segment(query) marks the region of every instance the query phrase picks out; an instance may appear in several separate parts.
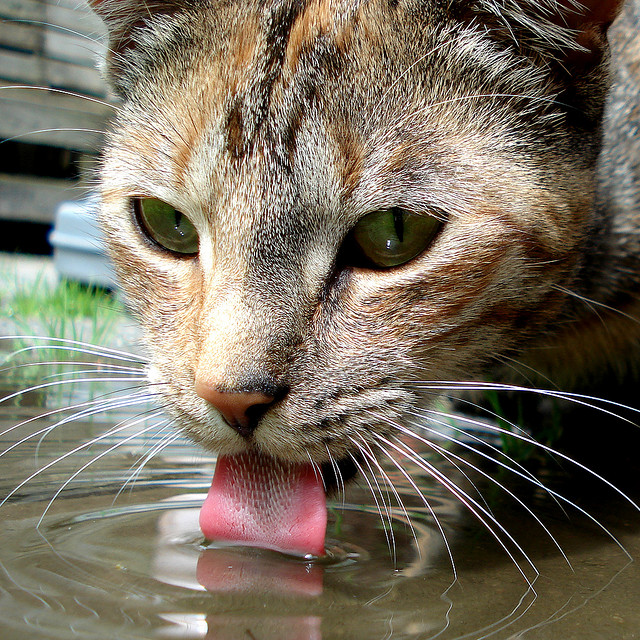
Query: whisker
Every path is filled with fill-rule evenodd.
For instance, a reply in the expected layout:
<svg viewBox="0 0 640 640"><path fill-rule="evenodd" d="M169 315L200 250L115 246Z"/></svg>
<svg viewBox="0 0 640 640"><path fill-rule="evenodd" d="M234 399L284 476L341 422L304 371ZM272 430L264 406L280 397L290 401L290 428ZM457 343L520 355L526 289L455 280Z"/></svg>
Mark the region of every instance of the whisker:
<svg viewBox="0 0 640 640"><path fill-rule="evenodd" d="M36 335L2 335L0 340L26 340L49 341L54 344L38 345L32 345L17 350L9 355L14 356L24 352L51 349L52 350L60 350L67 349L72 352L87 353L85 354L107 357L116 360L120 360L137 363L143 365L147 363L134 353L111 348L104 347L87 342L64 338ZM67 348L62 345L69 345Z"/></svg>
<svg viewBox="0 0 640 640"><path fill-rule="evenodd" d="M0 404L15 398L23 394L45 389L49 389L66 385L72 385L80 383L90 383L95 381L106 382L131 382L131 377L114 377L109 378L101 377L93 377L77 378L51 381L34 385L0 398Z"/></svg>
<svg viewBox="0 0 640 640"><path fill-rule="evenodd" d="M32 480L40 475L50 468L82 450L92 446L97 443L107 438L109 438L126 429L131 428L132 424L125 420L110 429L64 453L42 467L35 471L10 491L0 502L0 507L3 505L23 487ZM156 416L145 416L138 421L149 419L162 415L162 411L158 411ZM34 434L28 439L36 435Z"/></svg>
<svg viewBox="0 0 640 640"><path fill-rule="evenodd" d="M58 376L78 374L95 373L97 369L108 369L108 373L115 371L123 374L140 375L145 373L145 367L129 367L122 365L98 362L71 361L53 360L47 361L39 361L22 363L0 368L0 374L14 371L16 370L41 367L78 366L92 367L92 370L80 370L74 369L70 371L48 374L44 379Z"/></svg>
<svg viewBox="0 0 640 640"><path fill-rule="evenodd" d="M0 432L0 438L19 428L34 421L50 417L53 415L70 411L82 407L102 403L109 407L115 402L130 398L137 397L150 400L158 394L154 392L137 393L133 394L129 393L105 400L103 399L110 395L121 394L142 389L148 389L150 385L147 383L143 383L145 384L128 387L118 389L110 393L105 393L96 398L78 403L61 407L32 416L7 428Z"/></svg>
<svg viewBox="0 0 640 640"><path fill-rule="evenodd" d="M115 53L114 51L105 46L103 40L70 28L50 22L38 20L21 18L3 18L0 22L8 23L34 25L44 26L53 31L69 34L88 41L95 45L99 46L101 50L104 48L110 53ZM76 45L77 49L82 49L98 55L103 51L96 51L93 49Z"/></svg>
<svg viewBox="0 0 640 640"><path fill-rule="evenodd" d="M451 414L435 410L423 409L427 419L472 439L495 453L497 457L489 459L502 465L498 457L503 457L520 470L526 479L537 484L541 489L545 490L556 503L562 511L566 513L560 502L548 491L545 485L538 480L536 476L514 458L506 454L503 450L469 431L456 426L448 422L436 420L431 416L435 415L465 423L491 431L493 430L493 425L458 414ZM463 446L467 446L466 442L448 436L439 429L430 429L422 424L414 423L415 428L428 430L439 436ZM530 435L515 424L505 420L514 431L520 431L525 434ZM408 412L419 419L423 417L419 412ZM492 411L488 413L495 415Z"/></svg>
<svg viewBox="0 0 640 640"><path fill-rule="evenodd" d="M344 507L346 499L344 479L337 463L334 457L331 453L327 445L325 444L326 451L336 479L336 488L338 488L342 496L342 503Z"/></svg>
<svg viewBox="0 0 640 640"><path fill-rule="evenodd" d="M426 507L430 514L441 536L447 552L452 569L454 583L458 580L458 574L452 550L443 526L429 501L424 495L415 482L401 464L391 456L384 446L379 445L380 449L387 457L391 462L405 478ZM394 448L392 444L386 442L384 438L375 434L376 438L381 440L382 443ZM417 548L419 549L419 545L416 537Z"/></svg>
<svg viewBox="0 0 640 640"><path fill-rule="evenodd" d="M486 382L452 381L441 382L437 381L415 383L416 387L426 390L441 391L471 391L490 390L510 392L522 392L569 401L575 404L596 410L637 427L633 421L599 405L598 403L626 410L635 413L640 413L640 409L618 402L604 398L577 393L534 388L509 384Z"/></svg>
<svg viewBox="0 0 640 640"><path fill-rule="evenodd" d="M420 442L439 454L446 460L451 461L452 458L465 465L474 471L487 479L502 490L520 505L535 521L544 531L560 552L570 568L573 568L566 554L549 529L533 511L514 493L492 476L467 460L451 451L447 451L436 443L420 436L402 425L398 424L396 427L399 431L416 439ZM454 438L446 438L449 440L479 454L488 459L499 464L510 471L532 482L532 480L523 474L503 463L477 451L474 447L458 441ZM546 488L540 481L534 482L536 486ZM435 429L424 429L439 434ZM487 508L490 513L490 509L487 504ZM466 479L467 474L463 474ZM483 497L483 502L486 502Z"/></svg>
<svg viewBox="0 0 640 640"><path fill-rule="evenodd" d="M82 411L74 413L51 425L32 433L8 447L0 453L0 457L35 437L49 433L57 427L80 419L108 411L113 411L145 402L149 402L156 395L148 392L143 393L137 392L105 400L100 398L53 410L31 417L9 427L0 433L0 438L11 432L32 422L57 414L64 413L77 408L88 407ZM145 388L146 386L137 388Z"/></svg>
<svg viewBox="0 0 640 640"><path fill-rule="evenodd" d="M10 85L0 86L0 91L12 89L15 90L36 90L61 94L89 101L118 111L119 107L115 104L90 96L85 95L77 92L51 87L47 87L35 85L28 85L22 84L20 85Z"/></svg>
<svg viewBox="0 0 640 640"><path fill-rule="evenodd" d="M384 498L376 476L373 471L369 462L365 460L371 476L377 488L377 493L359 461L352 452L349 456L365 481L368 487L377 509L385 536L391 557L394 563L396 562L396 552L395 537L393 532L391 512L389 507ZM360 450L366 458L368 456L354 440L350 438L358 450ZM381 505L381 501L384 508L384 513Z"/></svg>
<svg viewBox="0 0 640 640"><path fill-rule="evenodd" d="M125 481L114 497L113 504L129 484L134 484L145 466L150 460L163 450L181 438L181 434L173 431L170 431L162 437L160 441L156 444L147 452L139 463L135 467L133 471ZM167 430L172 428L172 421L166 421L162 428Z"/></svg>
<svg viewBox="0 0 640 640"><path fill-rule="evenodd" d="M307 449L306 453L308 458L310 462L311 467L313 470L316 481L321 480L325 494L327 490L326 482L319 466L313 459L310 452Z"/></svg>
<svg viewBox="0 0 640 640"><path fill-rule="evenodd" d="M7 499L15 492L38 475L47 469L73 454L91 446L106 438L111 437L117 433L125 429L129 429L134 426L139 422L150 419L154 419L161 416L163 412L159 411L154 415L146 416L132 423L127 422L123 425L117 426L64 454L46 465L30 476L14 489L0 504L1 507ZM143 434L159 426L155 424L138 431L122 439L95 456L72 474L65 481L56 491L41 515L35 529L39 529L42 522L47 513L56 499L73 480L88 467L120 447Z"/></svg>
<svg viewBox="0 0 640 640"><path fill-rule="evenodd" d="M528 100L532 102L538 102L547 103L550 105L555 105L560 104L565 107L572 109L573 107L568 104L560 103L552 98L527 94L493 93L487 93L485 94L480 93L476 94L469 94L461 96L457 96L436 102L431 103L411 114L416 115L437 107L454 103L474 100L498 98L505 99Z"/></svg>
<svg viewBox="0 0 640 640"><path fill-rule="evenodd" d="M551 386L558 388L557 386L551 378L532 366L504 354L494 356L494 359L506 366L507 366L518 374L523 376L528 383L533 384L533 382L530 377L525 375L522 369L526 369L527 370L539 378L543 380Z"/></svg>
<svg viewBox="0 0 640 640"><path fill-rule="evenodd" d="M456 463L445 455L443 456L464 478L474 490L479 498L484 504L487 510L491 511L490 505L489 505L484 496L466 472ZM449 424L443 421L437 421L433 420L434 423L440 424L445 427L449 427ZM407 434L419 440L420 439L414 432L407 430ZM423 428L423 425L412 422L417 428ZM409 414L416 417L420 417L417 413L409 412ZM432 432L439 435L440 431L433 429ZM425 442L427 446L431 447L430 443ZM452 442L457 442L454 438ZM424 430L428 430L425 426Z"/></svg>
<svg viewBox="0 0 640 640"><path fill-rule="evenodd" d="M640 324L640 319L629 314L621 310L606 304L587 297L560 285L556 284L551 284L552 288L581 301L595 313L605 326L605 322L599 315L594 307L597 307L614 313L631 321L636 324Z"/></svg>
<svg viewBox="0 0 640 640"><path fill-rule="evenodd" d="M556 503L562 502L575 509L599 528L631 559L631 555L620 541L598 520L594 516L574 502L557 492L551 489L542 483L530 473L524 474L494 458L473 447L469 444L459 440L453 439L454 442L493 462L539 487L552 497ZM640 505L638 505L630 498L623 493L614 485L610 483L591 470L571 458L560 453L550 448L550 452L581 468L588 473L603 481L620 495L628 500L636 510L640 511ZM435 434L442 435L438 430L432 430ZM477 468L477 471L485 475L485 474ZM504 486L503 488L506 492L510 493ZM566 515L566 511L561 507L563 511ZM503 456L510 460L507 456Z"/></svg>
<svg viewBox="0 0 640 640"><path fill-rule="evenodd" d="M413 479L397 460L392 457L384 446L378 445L380 449L394 465L405 478L422 501L428 510L439 531L448 554L452 568L454 579L455 582L458 577L456 566L451 547L443 527L432 506L423 494ZM396 447L382 436L374 433L374 437L380 442L389 446L400 453ZM380 420L386 421L373 413L373 416Z"/></svg>
<svg viewBox="0 0 640 640"><path fill-rule="evenodd" d="M515 432L502 428L497 425L492 425L484 424L484 426L489 428L495 432L513 437L540 449L575 466L585 472L592 477L603 483L627 501L636 510L640 511L640 506L630 497L610 481L604 477L577 460L543 443L537 441L524 432ZM459 415L459 419L474 422L472 420Z"/></svg>
<svg viewBox="0 0 640 640"><path fill-rule="evenodd" d="M64 127L57 128L47 128L32 130L22 133L0 140L0 145L17 140L19 140L34 135L43 133L64 132L91 133L105 135L107 131L86 128Z"/></svg>
<svg viewBox="0 0 640 640"><path fill-rule="evenodd" d="M529 585L533 586L531 581L522 568L510 548L494 528L499 530L521 555L527 564L534 572L537 577L539 573L535 565L523 548L500 522L477 501L454 482L448 478L432 464L422 458L408 447L400 440L395 444L383 436L376 434L376 438L386 445L413 462L436 480L456 497L481 523L500 545L512 561L518 571ZM397 467L418 493L418 495L422 495L414 481L398 462L393 460ZM445 536L445 541L450 558L453 563L452 551ZM426 504L433 516L433 509L425 499ZM398 425L392 421L384 420L394 426ZM437 521L442 534L443 532L442 525Z"/></svg>
<svg viewBox="0 0 640 640"><path fill-rule="evenodd" d="M420 57L395 78L394 82L388 87L375 106L372 112L375 114L384 101L386 97L389 93L401 80L404 77L417 65L440 49L450 44L450 41L445 41L436 46Z"/></svg>

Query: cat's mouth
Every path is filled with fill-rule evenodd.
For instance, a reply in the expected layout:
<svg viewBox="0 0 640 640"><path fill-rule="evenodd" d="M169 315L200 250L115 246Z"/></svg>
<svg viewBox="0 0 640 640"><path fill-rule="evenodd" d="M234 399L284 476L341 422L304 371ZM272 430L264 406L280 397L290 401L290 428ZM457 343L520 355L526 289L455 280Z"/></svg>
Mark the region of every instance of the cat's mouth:
<svg viewBox="0 0 640 640"><path fill-rule="evenodd" d="M319 467L311 463L301 464L287 463L257 452L249 451L240 454L219 456L211 487L200 513L200 526L206 538L273 549L287 553L318 556L324 555L327 516L326 495L333 492L356 474L356 462L346 459L339 463L325 463Z"/></svg>

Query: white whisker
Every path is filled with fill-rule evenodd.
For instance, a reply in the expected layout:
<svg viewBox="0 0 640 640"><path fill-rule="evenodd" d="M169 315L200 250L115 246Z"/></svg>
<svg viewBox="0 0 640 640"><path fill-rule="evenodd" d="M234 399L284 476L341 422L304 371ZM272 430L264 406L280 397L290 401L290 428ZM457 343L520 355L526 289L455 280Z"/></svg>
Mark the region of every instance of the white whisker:
<svg viewBox="0 0 640 640"><path fill-rule="evenodd" d="M496 425L490 425L483 423L485 427L490 429L495 432L512 437L538 448L575 466L606 485L629 503L635 509L640 511L640 506L634 500L615 485L604 477L577 460L549 446L535 440L525 433L515 432L500 427ZM459 420L467 420L472 423L473 421L459 415ZM441 412L432 412L437 415Z"/></svg>
<svg viewBox="0 0 640 640"><path fill-rule="evenodd" d="M365 481L367 485L378 512L389 550L395 564L396 558L396 551L395 538L393 530L393 524L390 507L384 497L376 476L372 469L368 459L368 455L358 443L351 439L357 449L365 456L365 460L371 477L375 483L376 489L374 487L365 471L354 454L349 454L351 459Z"/></svg>
<svg viewBox="0 0 640 640"><path fill-rule="evenodd" d="M20 396L22 394L40 390L49 389L66 385L72 385L80 383L90 383L96 381L105 382L103 381L116 382L131 382L131 377L113 377L109 378L97 377L87 377L85 378L78 378L62 380L58 380L34 385L0 398L0 404Z"/></svg>
<svg viewBox="0 0 640 640"><path fill-rule="evenodd" d="M342 496L343 507L346 499L344 480L342 474L336 461L334 457L331 453L327 445L325 445L329 461L333 470L334 475L336 479L336 485L339 489Z"/></svg>
<svg viewBox="0 0 640 640"><path fill-rule="evenodd" d="M18 350L11 354L12 356L26 351L31 351L51 349L63 350L63 345L69 345L68 350L73 352L86 353L86 354L107 357L113 359L142 364L147 364L138 356L130 352L100 346L88 342L64 338L38 335L6 335L0 336L0 340L12 340L14 341L25 340L49 341L54 344L42 345L33 345ZM87 348L86 352L83 348Z"/></svg>
<svg viewBox="0 0 640 640"><path fill-rule="evenodd" d="M147 394L143 395L132 394L123 398L115 398L108 401L91 401L77 405L89 407L81 411L77 412L60 420L53 424L33 432L12 444L0 452L0 457L4 456L16 448L37 437L44 437L60 426L85 418L102 413L108 410L117 410L137 405L143 402L148 402L149 398ZM40 418L43 417L39 415L28 419L3 431L0 435L4 435L13 430ZM65 411L68 411L68 407L51 411L47 415L51 415Z"/></svg>
<svg viewBox="0 0 640 640"><path fill-rule="evenodd" d="M409 429L399 424L396 427L398 431L414 438L434 451L442 456L446 460L451 461L452 458L465 465L491 482L502 490L521 506L535 521L545 532L564 558L570 568L572 568L571 564L566 554L549 529L532 510L514 493L504 485L487 473L467 460L451 451L446 450L436 443L421 437ZM551 493L541 482L535 481L521 473L481 452L477 451L474 447L458 441L454 438L448 438L448 440L460 445L492 461L502 465L506 469L520 476ZM439 434L435 429L424 429ZM487 505L488 512L490 512L489 506ZM463 474L467 480L467 475ZM459 469L458 465L454 466ZM483 497L483 502L486 502Z"/></svg>
<svg viewBox="0 0 640 640"><path fill-rule="evenodd" d="M42 472L69 456L93 445L126 429L130 429L138 423L148 419L154 419L161 416L162 412L141 418L133 423L127 422L123 425L117 426L64 454L32 474L13 490L0 504L0 507L15 492ZM44 518L55 500L66 487L81 473L91 465L120 447L143 434L157 428L158 424L154 424L138 431L120 440L99 454L83 465L76 471L58 488L41 515L36 526L38 530Z"/></svg>
<svg viewBox="0 0 640 640"><path fill-rule="evenodd" d="M441 421L433 419L434 415L481 427L488 431L492 431L492 425L468 417L463 415L446 413L434 410L422 409L424 416L417 412L410 412L410 414L418 418L424 417L433 422L473 440L496 453L496 457L486 456L491 460L510 470L516 471L498 460L502 456L519 469L523 477L547 492L563 511L565 511L561 504L536 477L534 474L512 457L508 456L503 450L484 439L447 421ZM466 447L469 446L464 441L450 436L437 429L430 429L422 424L414 423L413 424L416 428L429 431L438 436ZM506 421L515 431L521 431L527 435L524 431L510 422ZM474 447L473 451L481 452Z"/></svg>
<svg viewBox="0 0 640 640"><path fill-rule="evenodd" d="M489 382L451 381L433 381L431 382L415 382L415 386L423 390L442 391L473 391L490 390L510 392L522 392L569 401L575 404L589 408L636 426L634 422L596 403L623 409L635 413L640 413L640 409L604 398L577 393L525 387L516 385Z"/></svg>
<svg viewBox="0 0 640 640"><path fill-rule="evenodd" d="M101 135L105 135L107 131L87 128L65 127L59 127L57 128L47 128L32 130L0 140L0 145L13 141L23 139L33 135L45 133L65 132L88 133L92 133Z"/></svg>
<svg viewBox="0 0 640 640"><path fill-rule="evenodd" d="M528 555L517 541L501 523L476 500L440 471L432 464L421 457L400 440L393 436L397 443L396 445L387 438L376 434L376 438L388 447L390 447L404 457L412 461L432 477L456 497L481 523L500 545L528 584L532 587L532 582L520 565L510 548L495 529L499 530L514 547L537 576L539 573L535 565ZM395 464L419 495L422 495L415 482L398 462L394 460ZM448 541L444 535L445 543L452 563L453 555ZM433 515L433 509L425 498L425 504ZM437 518L435 519L443 535L444 531ZM391 422L391 426L397 426L396 423Z"/></svg>
<svg viewBox="0 0 640 640"><path fill-rule="evenodd" d="M152 447L143 457L141 461L136 465L132 472L122 485L114 497L113 501L114 503L129 484L134 484L147 463L163 450L177 440L181 439L181 433L171 430L162 437L159 442ZM166 430L171 429L171 422L166 421L162 428Z"/></svg>
<svg viewBox="0 0 640 640"><path fill-rule="evenodd" d="M0 91L13 89L14 90L37 90L65 95L96 103L115 110L119 110L118 106L103 100L76 92L52 87L20 84L21 85L10 85L0 86Z"/></svg>
<svg viewBox="0 0 640 640"><path fill-rule="evenodd" d="M432 506L426 498L413 479L397 460L392 457L385 446L379 445L381 450L405 478L421 500L428 510L439 531L448 554L452 568L454 577L454 581L457 580L457 571L451 547L443 527ZM385 445L390 446L395 450L407 457L406 452L401 453L398 448L380 434L374 434L376 440ZM378 419L386 422L386 419L371 413Z"/></svg>

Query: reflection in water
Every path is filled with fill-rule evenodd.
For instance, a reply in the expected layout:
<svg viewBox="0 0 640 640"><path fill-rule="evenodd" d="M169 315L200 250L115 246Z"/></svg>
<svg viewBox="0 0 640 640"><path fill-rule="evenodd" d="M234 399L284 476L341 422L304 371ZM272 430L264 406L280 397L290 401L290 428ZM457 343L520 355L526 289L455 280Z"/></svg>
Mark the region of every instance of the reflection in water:
<svg viewBox="0 0 640 640"><path fill-rule="evenodd" d="M403 474L392 468L388 472L404 504L404 509L387 494L382 516L365 483L353 485L333 506L329 531L333 556L326 562L309 562L271 552L202 544L196 513L210 482L214 461L183 440L169 443L164 432L123 429L85 449L78 446L120 424L127 414L107 417L87 416L48 431L60 414L26 423L23 429L7 431L12 425L58 406L103 397L109 391L95 391L93 396L55 397L43 390L21 396L19 404L0 404L2 423L0 494L6 496L19 487L0 511L0 636L3 640L70 637L161 638L288 640L478 639L483 638L631 638L640 626L640 616L636 594L640 592L640 571L595 527L574 511L568 520L551 498L536 486L519 487L513 478L500 478L539 514L568 555L572 569L534 520L483 477L466 478L455 466L439 459L437 467L476 496L523 547L541 572L531 588L497 543L453 498L416 466L406 468L416 486L429 501L428 509ZM605 522L634 557L640 557L639 517L595 483L577 487L580 504ZM565 479L543 468L536 473L561 494L571 490ZM53 495L71 479L64 492L57 497L38 532L35 527ZM454 581L448 550L455 559L458 580ZM447 539L446 545L430 510L437 515ZM23 480L48 465L45 472L22 485ZM134 474L135 486L122 486Z"/></svg>

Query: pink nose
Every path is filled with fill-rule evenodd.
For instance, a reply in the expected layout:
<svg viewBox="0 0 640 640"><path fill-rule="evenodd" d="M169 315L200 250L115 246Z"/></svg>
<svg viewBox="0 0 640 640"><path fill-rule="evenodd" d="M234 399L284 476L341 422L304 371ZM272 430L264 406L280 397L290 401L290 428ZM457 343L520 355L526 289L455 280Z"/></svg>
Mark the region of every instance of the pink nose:
<svg viewBox="0 0 640 640"><path fill-rule="evenodd" d="M198 395L216 408L222 415L227 423L244 437L249 437L255 429L259 418L266 406L273 402L274 397L258 392L222 392L205 382L197 380L195 386L195 390Z"/></svg>

